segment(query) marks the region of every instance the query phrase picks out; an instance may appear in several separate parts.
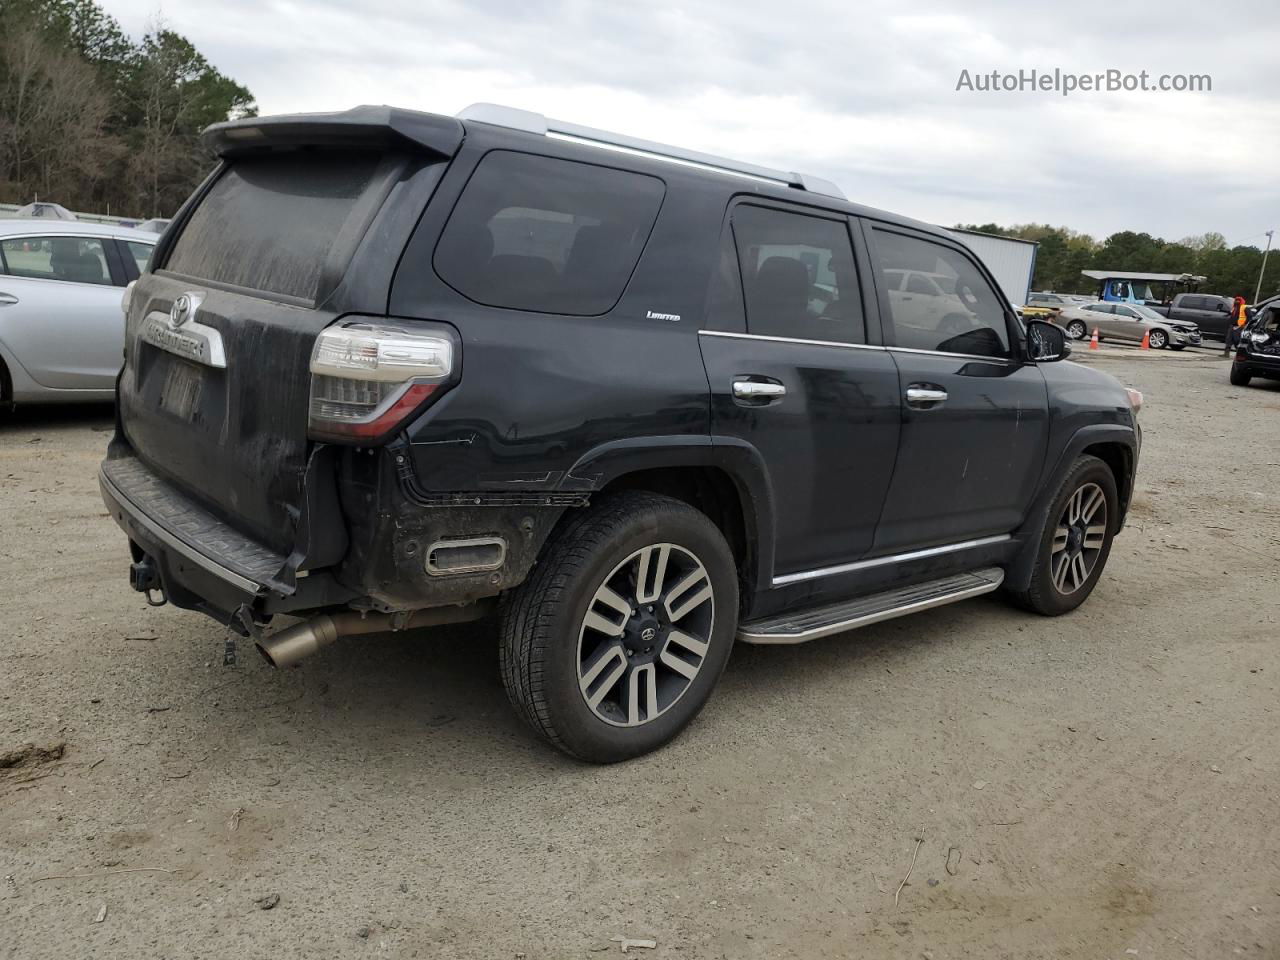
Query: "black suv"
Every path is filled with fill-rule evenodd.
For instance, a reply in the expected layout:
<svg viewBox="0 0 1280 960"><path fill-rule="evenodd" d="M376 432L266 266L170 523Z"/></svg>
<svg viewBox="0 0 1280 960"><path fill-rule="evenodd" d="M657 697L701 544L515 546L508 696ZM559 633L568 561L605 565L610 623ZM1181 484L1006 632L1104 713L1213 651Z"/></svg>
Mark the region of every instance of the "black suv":
<svg viewBox="0 0 1280 960"><path fill-rule="evenodd" d="M223 162L182 208L127 300L127 360L118 383L118 426L99 476L106 505L130 538L132 585L151 601L204 611L251 639L281 667L340 637L500 615L501 675L517 712L557 747L588 761L616 761L656 748L679 732L708 700L735 643L792 644L999 589L1035 612L1060 615L1082 603L1097 582L1130 501L1139 449L1138 395L1103 373L1067 362L1063 331L1042 321L1022 324L980 260L941 229L856 205L824 181L604 133L484 104L453 118L372 106L338 114L249 119L211 127L204 139ZM305 619L270 635L262 629L278 613ZM924 278L920 291L886 279L907 274Z"/></svg>
<svg viewBox="0 0 1280 960"><path fill-rule="evenodd" d="M1242 333L1234 355L1229 377L1231 384L1239 386L1248 386L1254 376L1272 380L1280 380L1280 297L1274 297L1256 305L1252 318Z"/></svg>

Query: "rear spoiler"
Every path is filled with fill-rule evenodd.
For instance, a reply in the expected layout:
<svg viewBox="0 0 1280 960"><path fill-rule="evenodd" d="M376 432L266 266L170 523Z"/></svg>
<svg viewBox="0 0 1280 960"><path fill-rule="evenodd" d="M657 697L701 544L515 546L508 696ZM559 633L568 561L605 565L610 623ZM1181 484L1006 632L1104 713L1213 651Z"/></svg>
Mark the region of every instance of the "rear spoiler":
<svg viewBox="0 0 1280 960"><path fill-rule="evenodd" d="M364 105L343 112L285 115L236 120L210 125L200 137L203 145L223 159L272 151L315 146L358 148L378 148L403 147L451 158L461 144L464 132L462 123L455 118L385 106Z"/></svg>

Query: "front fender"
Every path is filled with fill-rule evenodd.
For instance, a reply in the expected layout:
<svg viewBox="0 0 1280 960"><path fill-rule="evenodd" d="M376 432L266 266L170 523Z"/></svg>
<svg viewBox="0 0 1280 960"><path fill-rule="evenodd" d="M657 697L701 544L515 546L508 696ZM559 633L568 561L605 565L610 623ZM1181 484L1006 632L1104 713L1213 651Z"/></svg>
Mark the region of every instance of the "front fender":
<svg viewBox="0 0 1280 960"><path fill-rule="evenodd" d="M1141 444L1140 427L1113 423L1082 426L1073 433L1042 480L1039 492L1024 522L1013 536L1021 546L1006 570L1005 586L1014 591L1025 590L1029 586L1043 529L1053 500L1068 472L1086 449L1101 444L1120 444L1129 451L1128 478L1120 478L1120 525L1122 529L1131 502Z"/></svg>

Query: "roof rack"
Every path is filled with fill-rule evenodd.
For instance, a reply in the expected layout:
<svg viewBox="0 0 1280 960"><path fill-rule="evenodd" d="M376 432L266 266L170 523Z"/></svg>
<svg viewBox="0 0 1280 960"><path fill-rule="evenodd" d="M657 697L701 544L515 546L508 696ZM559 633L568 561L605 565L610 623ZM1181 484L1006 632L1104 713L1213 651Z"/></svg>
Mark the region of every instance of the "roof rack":
<svg viewBox="0 0 1280 960"><path fill-rule="evenodd" d="M648 157L761 181L774 185L781 185L843 200L847 198L837 185L824 179L760 166L548 118L542 114L490 103L475 103L456 114L459 119L486 123L535 134Z"/></svg>

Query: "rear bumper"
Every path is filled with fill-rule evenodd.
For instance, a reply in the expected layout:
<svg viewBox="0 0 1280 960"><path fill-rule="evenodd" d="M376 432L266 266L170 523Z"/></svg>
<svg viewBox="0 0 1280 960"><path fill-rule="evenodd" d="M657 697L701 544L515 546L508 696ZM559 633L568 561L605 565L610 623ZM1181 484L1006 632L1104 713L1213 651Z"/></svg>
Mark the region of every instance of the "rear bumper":
<svg viewBox="0 0 1280 960"><path fill-rule="evenodd" d="M1240 349L1236 354L1233 361L1235 365L1246 370L1249 374L1270 378L1280 378L1280 356L1251 353Z"/></svg>
<svg viewBox="0 0 1280 960"><path fill-rule="evenodd" d="M287 558L275 555L231 530L154 474L135 458L104 460L98 475L103 502L113 518L129 537L135 563L149 557L155 567L166 597L177 606L200 610L226 623L245 604L258 611L269 597L284 599L294 591L278 579Z"/></svg>

